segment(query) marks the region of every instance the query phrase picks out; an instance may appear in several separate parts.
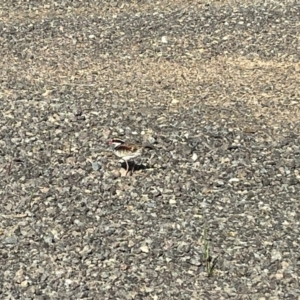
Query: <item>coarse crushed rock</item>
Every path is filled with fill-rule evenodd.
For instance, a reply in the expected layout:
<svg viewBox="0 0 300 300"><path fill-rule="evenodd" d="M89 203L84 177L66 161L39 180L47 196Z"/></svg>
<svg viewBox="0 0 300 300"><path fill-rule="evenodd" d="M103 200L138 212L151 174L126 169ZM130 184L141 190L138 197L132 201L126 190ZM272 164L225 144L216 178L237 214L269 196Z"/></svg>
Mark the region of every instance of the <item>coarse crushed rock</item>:
<svg viewBox="0 0 300 300"><path fill-rule="evenodd" d="M0 2L0 198L0 299L152 299L156 300L175 299L300 299L300 229L299 225L300 161L299 91L300 77L300 3L296 1L100 1L8 1ZM132 176L124 176L125 167L112 153L106 141L113 137L154 144L155 150L136 160L137 167Z"/></svg>

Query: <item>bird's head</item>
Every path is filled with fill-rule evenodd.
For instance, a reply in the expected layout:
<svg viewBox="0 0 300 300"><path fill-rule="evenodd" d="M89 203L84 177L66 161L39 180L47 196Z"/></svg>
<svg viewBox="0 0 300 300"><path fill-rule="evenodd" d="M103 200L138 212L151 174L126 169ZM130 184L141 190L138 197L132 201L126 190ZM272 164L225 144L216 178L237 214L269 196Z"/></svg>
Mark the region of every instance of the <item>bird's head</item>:
<svg viewBox="0 0 300 300"><path fill-rule="evenodd" d="M114 147L114 148L119 146L120 145L124 143L124 141L120 139L115 138L113 139L112 139L108 141L109 145Z"/></svg>

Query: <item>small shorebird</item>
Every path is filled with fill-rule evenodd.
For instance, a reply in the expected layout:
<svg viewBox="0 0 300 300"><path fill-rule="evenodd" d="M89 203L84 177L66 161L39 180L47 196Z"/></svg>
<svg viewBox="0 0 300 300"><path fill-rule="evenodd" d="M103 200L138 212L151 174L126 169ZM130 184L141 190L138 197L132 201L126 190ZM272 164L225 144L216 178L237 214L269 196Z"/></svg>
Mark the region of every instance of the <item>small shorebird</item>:
<svg viewBox="0 0 300 300"><path fill-rule="evenodd" d="M114 139L109 140L109 145L113 146L113 150L114 154L126 163L126 175L128 174L129 168L128 161L133 159L143 154L144 149L153 149L155 148L149 145L143 145L135 143L129 143L117 138L116 138Z"/></svg>

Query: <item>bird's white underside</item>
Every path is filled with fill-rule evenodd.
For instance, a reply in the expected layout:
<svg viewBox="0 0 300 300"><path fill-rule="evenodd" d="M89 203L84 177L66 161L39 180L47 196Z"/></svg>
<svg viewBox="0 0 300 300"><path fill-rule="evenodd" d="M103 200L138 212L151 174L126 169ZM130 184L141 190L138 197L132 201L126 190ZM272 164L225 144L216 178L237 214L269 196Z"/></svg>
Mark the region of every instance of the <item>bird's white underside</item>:
<svg viewBox="0 0 300 300"><path fill-rule="evenodd" d="M117 156L123 160L127 161L131 159L135 158L141 155L141 153L135 153L128 155L124 155L117 153L115 153L116 155Z"/></svg>

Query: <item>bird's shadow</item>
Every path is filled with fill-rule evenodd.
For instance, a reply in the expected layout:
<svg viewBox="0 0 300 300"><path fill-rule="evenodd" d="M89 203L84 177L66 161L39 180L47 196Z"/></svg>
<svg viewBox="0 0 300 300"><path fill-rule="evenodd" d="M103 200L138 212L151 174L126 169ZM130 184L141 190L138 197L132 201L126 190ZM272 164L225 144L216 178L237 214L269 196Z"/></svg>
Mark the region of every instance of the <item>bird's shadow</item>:
<svg viewBox="0 0 300 300"><path fill-rule="evenodd" d="M134 172L142 170L145 170L153 168L149 165L142 164L133 162L134 161L130 161L129 163L128 161L128 168L129 166L128 172ZM122 162L121 165L121 167L125 169L125 171L127 167L125 162Z"/></svg>

